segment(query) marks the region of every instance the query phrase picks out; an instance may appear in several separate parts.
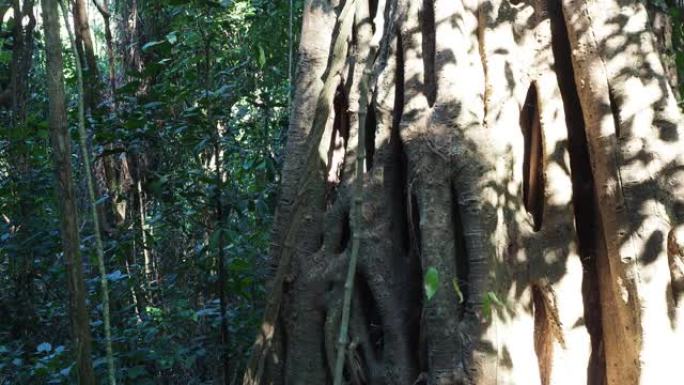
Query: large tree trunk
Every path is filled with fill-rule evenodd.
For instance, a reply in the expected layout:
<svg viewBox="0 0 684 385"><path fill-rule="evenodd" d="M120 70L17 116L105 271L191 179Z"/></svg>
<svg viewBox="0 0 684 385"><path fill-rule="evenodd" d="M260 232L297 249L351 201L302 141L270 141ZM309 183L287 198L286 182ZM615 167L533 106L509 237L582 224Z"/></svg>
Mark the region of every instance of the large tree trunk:
<svg viewBox="0 0 684 385"><path fill-rule="evenodd" d="M354 236L360 243L352 306L345 378L352 384L680 384L676 349L684 343L681 296L684 291L684 140L680 112L664 71L645 7L635 0L345 0L309 0L305 6L298 77L287 147L281 194L274 227L272 256L278 265L264 320L243 384L330 384L342 310L343 281ZM367 158L362 193L353 192L354 164L360 151ZM370 95L362 95L363 61L372 62ZM368 117L360 122L358 100L372 100ZM359 220L350 221L350 208L361 201ZM355 148L357 135L366 135L366 148Z"/></svg>

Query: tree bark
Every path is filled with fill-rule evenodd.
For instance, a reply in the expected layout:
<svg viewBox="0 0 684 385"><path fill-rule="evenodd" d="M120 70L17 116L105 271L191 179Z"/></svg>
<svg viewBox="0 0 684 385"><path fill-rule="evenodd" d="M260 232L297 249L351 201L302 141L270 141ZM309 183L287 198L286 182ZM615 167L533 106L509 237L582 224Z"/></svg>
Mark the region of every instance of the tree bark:
<svg viewBox="0 0 684 385"><path fill-rule="evenodd" d="M91 113L96 109L100 100L99 77L96 57L94 51L93 40L91 34L89 23L89 18L86 5L86 0L75 0L73 8L74 34L85 81L85 98L87 110Z"/></svg>
<svg viewBox="0 0 684 385"><path fill-rule="evenodd" d="M344 374L347 384L592 384L677 384L676 351L683 339L681 298L684 288L684 137L680 115L644 5L634 0L530 0L357 0L337 1L310 0L305 4L299 64L271 256L278 265L264 319L243 384L329 384L333 378L335 344L340 329L344 279L356 236L359 244ZM365 120L356 115L365 61L371 61L370 110ZM354 167L359 151L367 158L362 193L353 193ZM378 52L364 48L369 25ZM349 212L357 201L362 201L358 224ZM366 136L366 145L357 149L357 134ZM349 31L350 16L357 21Z"/></svg>
<svg viewBox="0 0 684 385"><path fill-rule="evenodd" d="M104 24L105 40L107 49L108 67L108 77L111 96L112 110L117 111L118 107L116 97L116 63L113 45L113 38L111 28L111 15L109 7L109 0L93 0L94 5L95 4L103 19Z"/></svg>
<svg viewBox="0 0 684 385"><path fill-rule="evenodd" d="M32 56L34 52L34 33L36 22L34 15L34 1L30 0L22 2L15 0L7 3L7 10L12 9L14 21L12 30L7 32L12 38L12 51L9 75L9 81L4 100L0 95L0 105L8 108L8 125L19 134L17 139L10 139L7 158L11 169L9 177L13 191L16 195L17 216L13 219L17 244L22 244L35 234L32 218L35 214L32 196L35 188L31 182L30 158L29 149L24 142L23 136L28 134L30 129L27 125L30 98L29 83L33 61ZM19 248L15 259L10 260L10 272L15 282L14 299L20 310L13 314L17 321L16 332L23 334L32 334L36 315L30 300L32 291L32 262L35 258L33 251L26 248Z"/></svg>
<svg viewBox="0 0 684 385"><path fill-rule="evenodd" d="M91 337L88 312L85 301L86 292L82 270L78 226L78 220L72 176L71 153L71 140L67 128L61 40L59 33L59 25L58 2L50 0L42 0L43 16L46 41L47 83L49 102L49 116L50 136L57 177L57 191L61 208L61 231L64 254L66 260L70 297L69 305L71 317L79 385L96 385L91 359Z"/></svg>
<svg viewBox="0 0 684 385"><path fill-rule="evenodd" d="M104 329L105 333L105 343L108 372L108 384L116 385L116 373L113 355L108 278L106 271L104 249L100 227L100 218L97 207L97 196L93 179L89 149L87 143L87 135L85 123L85 102L84 77L81 65L81 57L78 51L76 40L68 23L68 10L66 3L62 0L61 7L72 50L76 60L76 71L78 83L78 129L81 152L84 168L91 214L92 218L98 269L100 277Z"/></svg>

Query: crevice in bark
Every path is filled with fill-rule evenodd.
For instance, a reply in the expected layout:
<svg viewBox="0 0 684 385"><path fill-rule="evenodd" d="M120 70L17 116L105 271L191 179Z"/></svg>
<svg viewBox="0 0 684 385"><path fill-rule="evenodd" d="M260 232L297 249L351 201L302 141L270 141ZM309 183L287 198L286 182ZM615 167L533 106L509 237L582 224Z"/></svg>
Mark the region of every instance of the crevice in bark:
<svg viewBox="0 0 684 385"><path fill-rule="evenodd" d="M396 240L400 246L402 251L406 254L411 254L413 247L412 241L415 228L412 222L415 219L410 217L413 207L409 208L413 203L410 194L407 177L408 167L408 161L402 145L398 138L398 130L393 130L392 139L396 137L397 149L397 157L396 162L398 166L397 175L397 183L402 189L397 191L397 199L399 203L399 207L403 208L402 212L397 212L394 220L398 220L400 239Z"/></svg>
<svg viewBox="0 0 684 385"><path fill-rule="evenodd" d="M340 253L347 249L351 236L350 219L349 212L345 212L344 216L341 224L342 226L339 245L335 251L335 253Z"/></svg>
<svg viewBox="0 0 684 385"><path fill-rule="evenodd" d="M424 72L424 93L430 107L434 105L437 91L436 86L435 56L436 38L436 32L434 8L434 0L423 0L423 4L422 11L420 16L421 20L422 36L422 45Z"/></svg>
<svg viewBox="0 0 684 385"><path fill-rule="evenodd" d="M371 290L365 278L361 275L357 275L355 285L359 293L360 304L360 308L367 323L368 329L369 340L376 357L380 355L382 351L384 342L384 332L382 327L383 323L382 317L379 311L378 305L374 298ZM366 357L366 360L373 360L373 357Z"/></svg>
<svg viewBox="0 0 684 385"><path fill-rule="evenodd" d="M412 246L413 251L420 256L422 248L420 229L420 217L418 201L416 195L411 190L410 184L407 193L409 196L409 201L407 206L408 212L409 225L408 227L410 236L409 241Z"/></svg>
<svg viewBox="0 0 684 385"><path fill-rule="evenodd" d="M378 10L378 0L369 0L369 10L370 20L374 19L376 17ZM376 25L372 27L374 28L373 32L375 32ZM383 11L385 10L380 10Z"/></svg>
<svg viewBox="0 0 684 385"><path fill-rule="evenodd" d="M408 224L407 228L409 232L409 248L408 252L414 262L414 278L419 284L417 285L420 293L417 297L415 309L420 309L415 314L415 321L413 330L417 331L415 338L412 344L417 352L418 362L417 368L420 373L427 373L429 369L429 349L427 341L424 303L425 299L423 293L423 268L421 263L422 243L420 229L420 216L418 200L416 195L412 190L412 183L407 183L406 202ZM409 162L404 152L405 163Z"/></svg>
<svg viewBox="0 0 684 385"><path fill-rule="evenodd" d="M458 301L463 304L469 303L469 297L468 278L470 274L468 252L466 246L465 234L457 197L459 192L452 187L452 212L455 240L455 255L457 282L454 283L454 290L457 290ZM467 306L459 306L459 319L463 321Z"/></svg>
<svg viewBox="0 0 684 385"><path fill-rule="evenodd" d="M366 120L365 125L366 145L365 149L366 155L366 171L369 171L373 166L373 162L375 151L375 140L377 124L376 112L373 107L374 103L371 102L368 107L367 111L368 111Z"/></svg>
<svg viewBox="0 0 684 385"><path fill-rule="evenodd" d="M392 267L402 269L401 277L405 277L407 281L403 285L403 302L408 313L406 317L407 323L402 329L402 333L408 332L407 340L408 350L411 354L410 358L411 362L410 366L420 372L427 371L427 347L422 329L423 290L422 286L423 272L420 259L421 239L419 228L420 215L416 196L412 193L409 178L408 158L404 149L404 145L399 136L399 120L401 116L400 110L391 133L390 145L395 146L393 163L397 166L396 173L396 207L392 221L398 228L395 232L395 243L405 260ZM397 98L398 103L403 106L403 98ZM401 78L399 84L403 84Z"/></svg>
<svg viewBox="0 0 684 385"><path fill-rule="evenodd" d="M672 229L668 235L668 260L671 280L670 287L672 293L673 305L673 309L669 309L671 322L674 323L676 315L674 311L674 307L680 306L681 296L684 291L684 249L677 241L676 229Z"/></svg>
<svg viewBox="0 0 684 385"><path fill-rule="evenodd" d="M404 102L404 53L402 48L402 38L401 33L397 32L396 67L395 92L392 127L390 134L390 145L396 146L395 153L398 159L394 160L398 166L398 184L402 187L397 192L401 195L399 198L403 211L399 214L401 218L401 238L400 242L403 251L409 255L413 255L414 247L414 235L417 227L417 223L413 223L412 212L415 207L409 182L408 165L408 160L404 146L400 136L400 126L403 114ZM420 266L419 261L414 261L416 265ZM420 274L416 277L420 278Z"/></svg>
<svg viewBox="0 0 684 385"><path fill-rule="evenodd" d="M425 315L424 310L420 310L417 314L415 326L416 324L417 336L415 346L418 359L418 372L425 376L428 373L430 365L429 360L429 355L427 339ZM424 309L424 302L425 304L424 296L421 288L421 294L419 297L416 305L418 309ZM420 264L416 267L419 274L420 281L422 284L422 268ZM420 383L417 380L416 383Z"/></svg>
<svg viewBox="0 0 684 385"><path fill-rule="evenodd" d="M583 112L576 86L572 64L570 43L565 23L559 3L553 3L550 10L552 33L552 45L556 69L556 74L563 104L568 134L568 149L570 160L575 224L578 240L578 251L583 267L582 291L584 308L584 321L591 340L592 349L587 370L588 385L602 385L605 381L605 355L603 349L603 332L599 283L598 279L597 262L598 248L596 236L600 230L597 223L598 213L596 209L594 182L590 161Z"/></svg>
<svg viewBox="0 0 684 385"><path fill-rule="evenodd" d="M520 115L520 125L523 133L525 150L524 154L523 173L524 179L523 190L525 207L528 213L532 216L534 229L537 232L542 228L544 205L544 190L545 186L543 158L544 158L543 135L541 127L536 86L533 82L529 88L523 108Z"/></svg>
<svg viewBox="0 0 684 385"><path fill-rule="evenodd" d="M616 100L612 88L610 88L608 93L611 113L615 127L616 133L616 138L619 139L621 138L621 133L620 116L619 105Z"/></svg>
<svg viewBox="0 0 684 385"><path fill-rule="evenodd" d="M347 111L349 106L349 102L344 89L344 85L340 84L337 89L333 102L333 128L328 149L327 158L327 168L326 172L327 178L328 190L334 189L343 178L344 167L343 166L349 135L349 120Z"/></svg>
<svg viewBox="0 0 684 385"><path fill-rule="evenodd" d="M403 45L403 38L400 31L396 31L397 42L396 45L396 63L395 96L392 127L392 138L396 138L397 141L400 142L399 127L403 116L404 100L405 68L405 63ZM403 147L402 149L402 154L404 154Z"/></svg>

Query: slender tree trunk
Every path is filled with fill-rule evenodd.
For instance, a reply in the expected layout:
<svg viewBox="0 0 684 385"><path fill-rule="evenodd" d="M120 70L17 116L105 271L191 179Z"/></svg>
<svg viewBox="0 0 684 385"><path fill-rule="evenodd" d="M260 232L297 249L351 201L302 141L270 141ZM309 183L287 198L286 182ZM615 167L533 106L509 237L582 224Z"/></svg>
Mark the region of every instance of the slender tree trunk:
<svg viewBox="0 0 684 385"><path fill-rule="evenodd" d="M140 37L141 33L139 24L140 20L138 5L138 0L131 0L123 3L121 15L123 24L120 30L121 35L120 42L123 55L123 67L127 70L142 71L143 67Z"/></svg>
<svg viewBox="0 0 684 385"><path fill-rule="evenodd" d="M684 288L684 132L679 111L659 55L646 8L638 1L584 0L518 2L510 0L348 0L344 1L310 0L305 3L298 72L271 255L278 265L264 319L243 384L321 384L332 383L335 346L342 322L344 287L351 288L349 340L344 340L344 381L356 384L630 384L678 384L676 351L683 341L681 296ZM364 62L369 62L370 111L364 120L358 101L363 99ZM366 156L362 193L352 193L354 163ZM358 238L358 267L352 281L342 279L354 255ZM350 213L360 200L360 216ZM374 35L367 50L368 27Z"/></svg>
<svg viewBox="0 0 684 385"><path fill-rule="evenodd" d="M117 111L116 88L116 62L114 53L112 32L110 23L111 15L108 0L93 0L93 1L101 15L103 19L106 45L108 62L108 77L111 95L113 111Z"/></svg>
<svg viewBox="0 0 684 385"><path fill-rule="evenodd" d="M86 114L90 116L95 112L102 100L98 67L94 49L94 45L89 24L89 16L87 10L87 0L74 0L73 7L73 22L76 47L84 79L84 95ZM96 159L93 163L93 170L98 196L104 196L108 194L113 196L116 191L108 188L111 184L108 178L106 163L107 159ZM110 234L113 230L110 224L113 211L112 198L97 206L101 229L106 233Z"/></svg>
<svg viewBox="0 0 684 385"><path fill-rule="evenodd" d="M215 174L216 187L215 204L216 221L215 228L217 239L216 245L217 249L217 265L218 271L217 294L219 298L220 310L220 339L223 383L226 385L230 385L230 356L229 333L227 317L227 301L225 288L227 280L225 261L224 241L225 225L225 217L230 214L225 212L223 201L223 187L222 152L220 145L220 133L217 131L214 146Z"/></svg>
<svg viewBox="0 0 684 385"><path fill-rule="evenodd" d="M91 113L96 109L100 101L99 78L97 64L89 23L89 18L86 4L88 0L74 0L73 13L73 17L76 45L83 70L85 85L85 98L87 110Z"/></svg>
<svg viewBox="0 0 684 385"><path fill-rule="evenodd" d="M106 271L104 249L100 227L100 218L97 207L97 199L91 166L89 149L87 143L87 134L85 124L85 97L83 72L80 64L81 60L74 35L68 23L68 10L64 0L61 0L61 7L65 24L76 61L76 70L78 82L78 129L81 152L85 171L85 176L92 219L98 270L100 277L101 294L102 304L108 379L109 385L116 385L116 374L113 354L109 295L108 280Z"/></svg>
<svg viewBox="0 0 684 385"><path fill-rule="evenodd" d="M91 337L88 312L85 299L86 293L79 249L80 245L74 187L72 178L71 151L71 140L67 128L61 40L59 34L59 25L58 2L50 0L42 0L43 15L46 43L47 83L49 102L49 116L50 136L57 177L57 190L59 197L61 216L61 231L64 254L66 260L70 297L69 306L71 315L78 380L79 385L96 385L91 359Z"/></svg>

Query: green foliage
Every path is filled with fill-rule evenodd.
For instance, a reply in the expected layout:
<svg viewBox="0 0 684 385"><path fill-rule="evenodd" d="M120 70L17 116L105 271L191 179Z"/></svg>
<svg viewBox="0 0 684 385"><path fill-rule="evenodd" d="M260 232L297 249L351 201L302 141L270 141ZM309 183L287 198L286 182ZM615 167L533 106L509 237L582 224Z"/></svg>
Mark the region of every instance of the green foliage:
<svg viewBox="0 0 684 385"><path fill-rule="evenodd" d="M651 14L657 12L669 16L668 20L671 24L671 35L666 33L666 37L672 40L665 45L672 44L662 53L666 68L673 62L672 72L676 72L676 76L679 84L673 88L678 88L678 96L681 98L684 93L684 15L681 2L672 0L648 0L644 2L648 7Z"/></svg>
<svg viewBox="0 0 684 385"><path fill-rule="evenodd" d="M118 88L112 97L107 90L108 63L105 50L97 50L103 98L101 107L91 112L88 121L94 159L126 159L130 177L97 202L108 213L112 204L125 202L125 219L104 234L112 307L112 329L118 380L123 384L219 384L220 352L228 352L232 376L241 372L261 314L270 265L267 254L288 111L287 57L288 1L254 0L139 0L141 66L126 65L123 60L127 45L116 45ZM22 126L10 125L9 112L0 107L0 314L7 315L0 324L0 384L74 384L75 378L64 258L61 252L60 224L47 125L42 43L39 39L35 50L27 122ZM98 279L92 260L94 254L91 224L84 214L79 220L93 341L93 363L99 378L106 372ZM219 339L222 315L218 292L218 260L221 247L224 258L228 346L223 346ZM74 60L65 42L65 74L72 131L76 124ZM87 213L80 157L73 146L74 174L81 213ZM98 46L104 46L104 35L98 13L89 15ZM6 85L7 51L0 49L0 90ZM136 182L139 178L144 206L142 210L146 242L143 246ZM152 258L153 277L146 275L143 248ZM215 149L221 153L222 181L216 177ZM115 17L123 17L124 2L116 2ZM296 1L295 14L299 13L303 2ZM224 215L216 216L219 204Z"/></svg>
<svg viewBox="0 0 684 385"><path fill-rule="evenodd" d="M424 287L426 299L429 301L433 298L436 293L438 289L439 283L439 273L437 269L433 267L429 267L425 273L424 282Z"/></svg>
<svg viewBox="0 0 684 385"><path fill-rule="evenodd" d="M488 291L483 299L483 312L484 318L489 320L492 316L492 312L493 308L497 307L502 308L504 307L504 303L500 300L494 292Z"/></svg>

